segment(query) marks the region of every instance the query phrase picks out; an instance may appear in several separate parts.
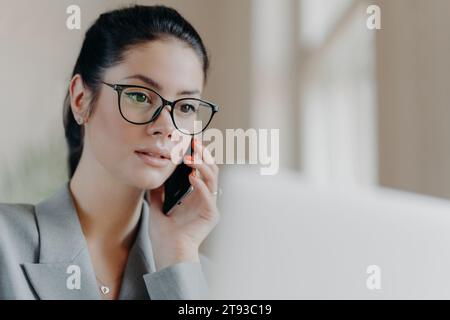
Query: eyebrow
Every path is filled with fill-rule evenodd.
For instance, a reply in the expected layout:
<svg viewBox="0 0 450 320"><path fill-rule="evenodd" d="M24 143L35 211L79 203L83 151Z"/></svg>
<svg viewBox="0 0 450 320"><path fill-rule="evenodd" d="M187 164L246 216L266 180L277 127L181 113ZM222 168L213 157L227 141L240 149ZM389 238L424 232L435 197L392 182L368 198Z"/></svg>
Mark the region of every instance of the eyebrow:
<svg viewBox="0 0 450 320"><path fill-rule="evenodd" d="M144 82L148 85L154 88L159 91L163 90L162 89L162 86L156 81L147 76L145 76L141 74L134 74L136 75L129 76L123 79L123 80L130 79L136 79L140 80ZM177 93L179 94L177 95L189 95L200 94L200 90L185 90Z"/></svg>

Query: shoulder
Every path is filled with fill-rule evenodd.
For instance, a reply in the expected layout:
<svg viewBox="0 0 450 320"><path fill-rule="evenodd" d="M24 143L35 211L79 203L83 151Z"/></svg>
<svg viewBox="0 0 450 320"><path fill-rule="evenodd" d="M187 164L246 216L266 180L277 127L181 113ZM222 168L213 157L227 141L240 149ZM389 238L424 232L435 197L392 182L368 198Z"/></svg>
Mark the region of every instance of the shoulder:
<svg viewBox="0 0 450 320"><path fill-rule="evenodd" d="M15 229L20 228L36 228L35 210L35 206L31 204L15 203L0 203L0 228L10 227Z"/></svg>
<svg viewBox="0 0 450 320"><path fill-rule="evenodd" d="M15 203L0 203L0 252L4 252L7 249L11 250L13 248L17 249L16 251L24 250L25 252L38 246L38 239L39 239L37 222L35 215L35 206L31 204Z"/></svg>
<svg viewBox="0 0 450 320"><path fill-rule="evenodd" d="M200 253L199 256L200 261L200 265L205 277L208 281L208 282L212 280L213 276L213 272L215 268L215 264L211 259L211 258L202 253Z"/></svg>
<svg viewBox="0 0 450 320"><path fill-rule="evenodd" d="M210 258L203 253L200 252L199 255L201 265L207 268L210 268L213 262L212 262L211 258Z"/></svg>

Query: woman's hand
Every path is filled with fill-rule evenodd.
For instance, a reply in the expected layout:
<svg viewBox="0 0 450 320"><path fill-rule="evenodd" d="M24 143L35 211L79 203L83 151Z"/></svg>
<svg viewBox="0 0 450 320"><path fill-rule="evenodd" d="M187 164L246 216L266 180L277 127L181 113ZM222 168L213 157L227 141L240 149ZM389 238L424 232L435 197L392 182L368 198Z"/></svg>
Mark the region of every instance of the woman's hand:
<svg viewBox="0 0 450 320"><path fill-rule="evenodd" d="M194 189L191 193L184 198L181 204L174 207L169 215L165 215L162 210L164 191L164 185L156 189L147 191L150 202L150 228L149 232L155 258L156 267L157 271L173 264L184 261L199 262L199 246L219 221L220 214L216 205L216 196L212 193L217 191L219 170L212 156L199 140L193 138L193 146L194 154L193 159L188 155L182 160L194 170L189 177L190 182ZM195 175L195 168L199 171L201 177Z"/></svg>

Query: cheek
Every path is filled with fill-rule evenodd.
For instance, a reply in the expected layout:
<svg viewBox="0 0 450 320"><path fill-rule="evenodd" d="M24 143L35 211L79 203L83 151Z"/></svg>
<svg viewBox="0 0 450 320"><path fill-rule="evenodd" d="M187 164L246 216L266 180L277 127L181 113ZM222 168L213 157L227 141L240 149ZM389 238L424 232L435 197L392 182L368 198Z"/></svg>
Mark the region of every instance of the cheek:
<svg viewBox="0 0 450 320"><path fill-rule="evenodd" d="M114 103L118 102L105 100L101 101L99 100L96 106L89 129L89 142L92 148L92 151L99 162L108 168L115 168L132 155L133 144L136 140L137 135L142 128L137 127L135 128L124 120L122 118Z"/></svg>
<svg viewBox="0 0 450 320"><path fill-rule="evenodd" d="M136 126L129 123L124 120L115 106L111 104L116 102L99 101L88 132L89 140L93 154L99 163L112 175L127 184L135 186L141 189L154 189L164 183L174 170L177 165L170 163L167 167L161 168L154 168L144 164L140 158L135 155L134 151L137 146L147 139L151 139L151 137L146 137L145 126Z"/></svg>

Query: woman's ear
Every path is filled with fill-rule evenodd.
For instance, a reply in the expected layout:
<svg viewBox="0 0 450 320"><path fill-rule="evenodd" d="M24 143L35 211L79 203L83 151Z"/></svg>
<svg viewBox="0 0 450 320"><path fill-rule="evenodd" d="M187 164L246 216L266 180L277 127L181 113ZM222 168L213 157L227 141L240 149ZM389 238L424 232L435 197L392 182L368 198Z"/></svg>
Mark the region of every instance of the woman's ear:
<svg viewBox="0 0 450 320"><path fill-rule="evenodd" d="M80 75L76 74L71 80L69 88L71 107L74 117L78 124L82 124L88 121L87 113L88 115L89 102L88 95L89 93L87 89L84 85L84 83Z"/></svg>

